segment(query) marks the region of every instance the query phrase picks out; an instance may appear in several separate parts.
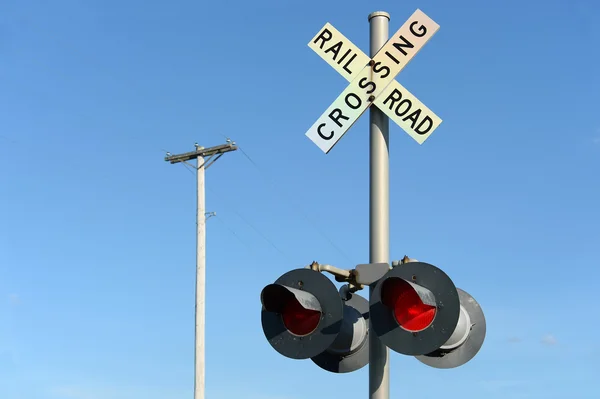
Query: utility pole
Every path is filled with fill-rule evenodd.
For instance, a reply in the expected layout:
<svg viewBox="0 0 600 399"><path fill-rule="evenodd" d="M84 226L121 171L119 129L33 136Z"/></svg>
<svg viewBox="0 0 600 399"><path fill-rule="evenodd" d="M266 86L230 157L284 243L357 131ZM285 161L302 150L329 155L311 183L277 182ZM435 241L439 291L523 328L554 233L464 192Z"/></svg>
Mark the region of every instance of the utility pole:
<svg viewBox="0 0 600 399"><path fill-rule="evenodd" d="M389 118L377 107L370 107L370 238L369 255L370 263L389 263L390 252L389 247ZM389 399L389 384L390 380L389 349L384 345L376 334L369 334L369 399ZM388 40L390 15L382 11L370 13L368 18L370 25L370 55L372 59ZM375 288L373 284L370 288L370 298ZM369 328L372 332L371 319Z"/></svg>
<svg viewBox="0 0 600 399"><path fill-rule="evenodd" d="M205 399L205 292L206 242L205 185L205 170L225 153L237 150L237 146L228 139L226 144L208 148L201 147L196 144L196 151L175 155L167 154L164 160L173 164L182 162L191 166L186 162L196 158L197 184L197 236L196 269L195 314L195 347L194 360L195 364L194 393L194 399Z"/></svg>

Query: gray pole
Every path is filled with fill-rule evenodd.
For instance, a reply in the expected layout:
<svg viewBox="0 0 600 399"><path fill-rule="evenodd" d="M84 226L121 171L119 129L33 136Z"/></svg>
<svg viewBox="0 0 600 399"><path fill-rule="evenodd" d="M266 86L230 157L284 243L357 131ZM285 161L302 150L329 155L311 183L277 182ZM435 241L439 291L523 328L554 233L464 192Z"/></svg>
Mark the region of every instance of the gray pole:
<svg viewBox="0 0 600 399"><path fill-rule="evenodd" d="M387 116L375 106L370 106L370 263L389 262L389 121ZM369 334L369 399L389 399L389 349L383 345L375 334ZM374 12L369 15L370 31L370 53L371 59L389 39L389 14L385 12ZM371 325L369 331L374 331Z"/></svg>
<svg viewBox="0 0 600 399"><path fill-rule="evenodd" d="M204 399L205 395L205 292L206 240L205 191L205 174L204 159L202 155L198 155L197 160L197 245L196 268L196 283L195 328L195 370L194 399Z"/></svg>

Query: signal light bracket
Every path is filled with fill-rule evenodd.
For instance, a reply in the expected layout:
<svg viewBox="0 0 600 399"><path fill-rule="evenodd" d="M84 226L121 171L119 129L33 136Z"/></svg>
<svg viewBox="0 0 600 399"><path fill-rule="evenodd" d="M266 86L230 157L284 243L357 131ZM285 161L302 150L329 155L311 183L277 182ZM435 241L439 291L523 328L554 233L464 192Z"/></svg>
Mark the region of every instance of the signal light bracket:
<svg viewBox="0 0 600 399"><path fill-rule="evenodd" d="M436 350L446 342L452 335L459 319L460 305L458 292L452 280L440 269L430 264L416 261L400 264L389 271L376 284L371 297L370 316L373 329L372 333L376 333L382 342L391 349L402 354L414 356L427 354ZM390 278L399 278L429 290L434 296L437 310L435 317L431 324L422 331L414 332L403 329L396 320L390 308L383 304L381 291L384 282Z"/></svg>
<svg viewBox="0 0 600 399"><path fill-rule="evenodd" d="M350 290L350 292L355 292L364 288L363 284L357 282L356 276L357 274L354 269L348 270L339 268L331 265L325 264L320 264L314 260L313 262L305 268L320 272L327 272L335 276L335 280L338 282L347 282Z"/></svg>
<svg viewBox="0 0 600 399"><path fill-rule="evenodd" d="M387 263L372 263L370 264L360 264L355 267L354 271L355 279L358 284L365 285L370 285L376 282L384 276L390 269L390 265Z"/></svg>

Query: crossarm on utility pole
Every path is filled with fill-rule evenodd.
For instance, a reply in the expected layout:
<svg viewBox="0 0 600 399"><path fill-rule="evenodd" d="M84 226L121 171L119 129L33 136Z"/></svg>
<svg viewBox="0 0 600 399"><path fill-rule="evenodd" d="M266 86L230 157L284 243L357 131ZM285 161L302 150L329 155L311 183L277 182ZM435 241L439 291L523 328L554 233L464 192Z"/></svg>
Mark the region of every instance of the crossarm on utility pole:
<svg viewBox="0 0 600 399"><path fill-rule="evenodd" d="M203 158L212 156L216 154L222 154L227 152L234 151L238 149L234 142L226 144L212 147L208 148L201 147L197 147L196 151L175 155L170 155L165 157L165 161L167 161L173 164L187 161L195 159L199 157L203 157Z"/></svg>

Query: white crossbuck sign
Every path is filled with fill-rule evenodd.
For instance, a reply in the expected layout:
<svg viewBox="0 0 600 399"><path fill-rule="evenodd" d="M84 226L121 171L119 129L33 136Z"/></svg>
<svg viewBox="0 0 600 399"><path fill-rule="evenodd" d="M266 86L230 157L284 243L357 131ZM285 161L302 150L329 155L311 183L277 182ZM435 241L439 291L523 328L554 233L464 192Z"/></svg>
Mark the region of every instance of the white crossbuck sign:
<svg viewBox="0 0 600 399"><path fill-rule="evenodd" d="M439 25L418 9L371 59L328 22L307 45L350 82L347 87L312 126L306 134L323 152L328 153L346 132L373 103L421 145L443 121L430 110L405 88L394 80L396 76L439 29Z"/></svg>

